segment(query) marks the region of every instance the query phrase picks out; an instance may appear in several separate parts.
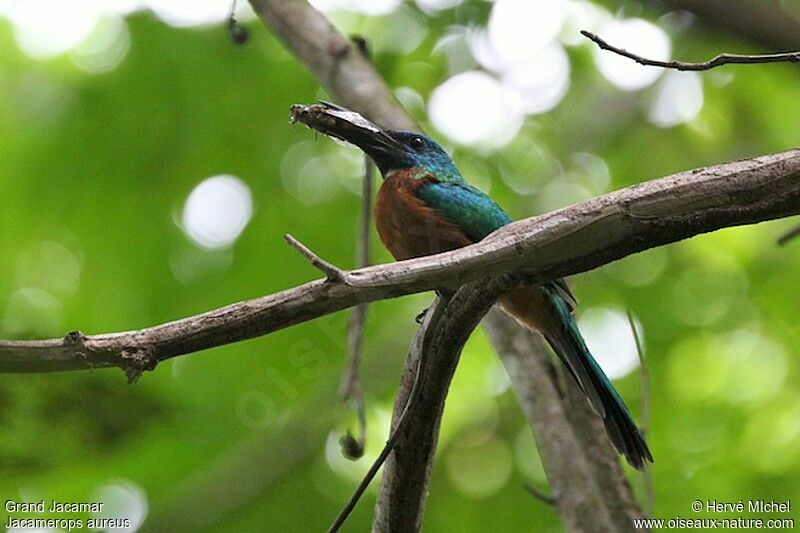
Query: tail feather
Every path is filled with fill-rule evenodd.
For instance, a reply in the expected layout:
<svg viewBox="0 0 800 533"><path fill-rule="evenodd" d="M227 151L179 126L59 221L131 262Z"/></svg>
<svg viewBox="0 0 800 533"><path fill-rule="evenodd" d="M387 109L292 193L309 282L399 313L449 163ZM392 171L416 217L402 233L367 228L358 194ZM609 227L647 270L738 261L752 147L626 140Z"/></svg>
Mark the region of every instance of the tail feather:
<svg viewBox="0 0 800 533"><path fill-rule="evenodd" d="M560 331L550 332L544 336L556 353L569 369L579 385L586 394L592 406L601 417L614 447L625 456L630 464L637 469L643 469L645 461L654 461L645 441L641 435L624 403L605 374L589 352L574 323L571 319Z"/></svg>
<svg viewBox="0 0 800 533"><path fill-rule="evenodd" d="M646 461L653 462L652 454L634 422L627 408L610 381L588 350L573 318L568 304L558 293L557 288L549 284L539 288L546 296L546 300L555 319L551 320L520 316L520 305L510 306L504 305L518 320L541 331L547 341L586 395L593 408L602 418L607 432L613 445L627 460L634 468L643 469ZM543 293L534 298L541 307ZM529 315L532 310L529 306L525 314ZM519 301L519 295L515 295L514 300Z"/></svg>

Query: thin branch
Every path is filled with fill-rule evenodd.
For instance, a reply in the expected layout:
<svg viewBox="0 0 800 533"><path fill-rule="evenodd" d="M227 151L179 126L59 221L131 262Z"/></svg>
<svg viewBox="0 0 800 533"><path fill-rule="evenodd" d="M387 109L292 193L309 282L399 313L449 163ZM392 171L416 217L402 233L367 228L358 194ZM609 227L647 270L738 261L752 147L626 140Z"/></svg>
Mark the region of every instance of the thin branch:
<svg viewBox="0 0 800 533"><path fill-rule="evenodd" d="M517 276L504 275L470 283L462 287L452 296L444 290L429 308L412 343L396 398L391 434L384 448L330 528L329 533L339 530L382 465L386 462L373 528L375 532L414 531L419 529L426 496L427 481L435 452L438 430L446 396L463 346L485 313L491 308L499 294L525 281Z"/></svg>
<svg viewBox="0 0 800 533"><path fill-rule="evenodd" d="M649 432L650 426L650 379L649 372L640 335L631 311L627 309L627 316L634 340L640 364L640 393L641 397L640 430L645 439ZM654 487L651 469L647 468L643 472L645 499L644 511L647 516L652 516L654 505Z"/></svg>
<svg viewBox="0 0 800 533"><path fill-rule="evenodd" d="M800 236L800 225L798 225L786 232L778 238L777 243L780 246L786 245L790 241L799 236Z"/></svg>
<svg viewBox="0 0 800 533"><path fill-rule="evenodd" d="M290 246L294 248L302 255L308 259L311 264L325 274L327 281L334 282L343 282L345 277L345 272L334 265L322 259L290 234L285 234L284 238Z"/></svg>
<svg viewBox="0 0 800 533"><path fill-rule="evenodd" d="M556 497L550 494L544 492L529 483L525 483L523 486L526 491L540 501L545 504L550 506L554 506L557 501Z"/></svg>
<svg viewBox="0 0 800 533"><path fill-rule="evenodd" d="M686 172L606 194L545 215L521 220L502 228L479 243L450 252L341 273L345 282L322 280L172 322L137 331L91 336L78 335L65 338L35 341L0 340L0 372L40 372L115 367L141 372L153 368L156 363L173 357L252 338L363 303L442 288L456 288L473 280L514 272L526 275L533 283L589 270L634 253L726 227L753 223L800 214L800 149Z"/></svg>
<svg viewBox="0 0 800 533"><path fill-rule="evenodd" d="M360 379L360 365L362 354L364 330L369 303L362 303L355 307L348 316L347 332L348 360L342 380L339 393L344 401L352 400L355 405L359 428L359 438L354 438L348 433L342 440L347 443L345 455L352 458L361 458L366 444L366 418L364 397ZM359 221L359 236L356 261L359 268L370 265L370 234L372 203L372 185L374 178L374 166L370 158L364 155L364 171L362 181L362 191L361 214ZM364 37L353 37L352 41L366 58L370 59L370 46Z"/></svg>
<svg viewBox="0 0 800 533"><path fill-rule="evenodd" d="M598 45L603 50L607 50L633 60L641 65L672 69L683 71L702 71L728 64L751 64L785 62L800 63L800 51L771 54L754 55L720 54L708 61L695 63L676 61L665 61L649 59L610 44L602 38L591 32L583 30L580 33Z"/></svg>

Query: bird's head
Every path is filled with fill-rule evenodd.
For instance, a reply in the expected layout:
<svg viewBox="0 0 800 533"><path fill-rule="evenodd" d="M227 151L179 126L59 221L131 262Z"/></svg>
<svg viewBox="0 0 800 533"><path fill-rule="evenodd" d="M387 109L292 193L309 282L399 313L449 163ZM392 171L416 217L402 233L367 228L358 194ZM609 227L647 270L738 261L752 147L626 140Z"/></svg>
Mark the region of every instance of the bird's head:
<svg viewBox="0 0 800 533"><path fill-rule="evenodd" d="M292 106L291 120L301 122L318 131L357 146L373 160L385 178L397 171L419 169L434 175L442 180L457 181L463 179L449 156L440 145L424 134L408 131L386 130L369 121L359 114L336 105L325 102L320 104Z"/></svg>
<svg viewBox="0 0 800 533"><path fill-rule="evenodd" d="M417 132L389 130L374 135L366 136L354 143L366 153L376 164L385 178L395 171L413 169L420 169L443 178L460 178L460 174L452 160L442 147L428 136Z"/></svg>

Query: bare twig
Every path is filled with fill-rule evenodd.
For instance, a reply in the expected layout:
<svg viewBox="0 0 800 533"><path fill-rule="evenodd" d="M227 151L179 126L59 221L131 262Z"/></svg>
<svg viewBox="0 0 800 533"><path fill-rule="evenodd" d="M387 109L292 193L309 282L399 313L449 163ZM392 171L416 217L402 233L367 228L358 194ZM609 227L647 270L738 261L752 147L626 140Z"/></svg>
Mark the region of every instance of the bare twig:
<svg viewBox="0 0 800 533"><path fill-rule="evenodd" d="M550 506L554 506L557 500L555 496L544 492L537 488L533 485L529 483L525 483L523 486L525 490L537 499L545 504Z"/></svg>
<svg viewBox="0 0 800 533"><path fill-rule="evenodd" d="M312 265L321 271L326 275L326 280L330 282L343 282L345 278L345 272L334 265L322 259L290 234L285 234L284 238L290 246L294 248L302 255L307 258Z"/></svg>
<svg viewBox="0 0 800 533"><path fill-rule="evenodd" d="M649 372L640 335L631 311L627 309L627 316L635 344L640 364L640 393L641 397L640 430L644 438L649 433L650 415L650 381ZM643 472L645 499L644 511L647 516L652 516L654 505L654 487L651 469L647 468Z"/></svg>
<svg viewBox="0 0 800 533"><path fill-rule="evenodd" d="M347 328L348 360L340 388L340 396L346 401L350 400L354 402L359 424L359 436L355 439L348 433L344 438L348 444L344 449L350 458L358 458L362 456L366 442L366 418L364 396L360 381L360 364L362 353L364 329L369 304L363 303L355 307L349 315ZM370 158L364 155L364 172L362 182L362 197L361 214L359 222L359 236L357 254L357 267L364 267L370 265L370 231L372 204L372 184L374 177L374 166ZM370 59L369 43L362 37L353 37L353 41L366 58Z"/></svg>
<svg viewBox="0 0 800 533"><path fill-rule="evenodd" d="M641 65L688 71L702 71L728 64L746 64L788 62L800 62L800 51L772 54L754 55L720 54L708 61L695 63L676 61L665 61L649 59L624 49L612 45L592 32L582 30L581 34L594 42L601 48L633 60Z"/></svg>
<svg viewBox="0 0 800 533"><path fill-rule="evenodd" d="M799 225L789 230L782 235L778 238L777 243L780 246L786 245L790 241L799 236L800 236L800 225Z"/></svg>

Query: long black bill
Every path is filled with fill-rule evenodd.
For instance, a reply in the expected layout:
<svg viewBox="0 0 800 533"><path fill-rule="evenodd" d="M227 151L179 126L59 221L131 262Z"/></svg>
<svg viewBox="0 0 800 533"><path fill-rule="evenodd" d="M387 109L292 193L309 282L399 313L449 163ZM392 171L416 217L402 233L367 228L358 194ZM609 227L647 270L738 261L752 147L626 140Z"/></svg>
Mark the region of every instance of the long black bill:
<svg viewBox="0 0 800 533"><path fill-rule="evenodd" d="M301 123L312 129L331 137L356 145L370 155L374 156L404 150L404 146L393 138L382 128L355 112L334 104L326 102L311 105L297 104L291 106L290 119L292 123Z"/></svg>

